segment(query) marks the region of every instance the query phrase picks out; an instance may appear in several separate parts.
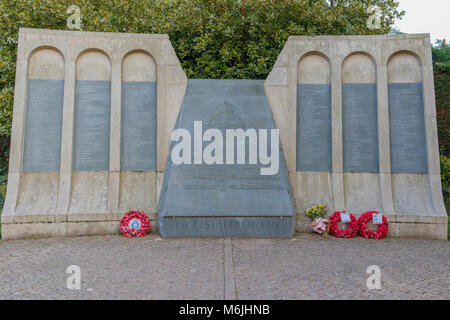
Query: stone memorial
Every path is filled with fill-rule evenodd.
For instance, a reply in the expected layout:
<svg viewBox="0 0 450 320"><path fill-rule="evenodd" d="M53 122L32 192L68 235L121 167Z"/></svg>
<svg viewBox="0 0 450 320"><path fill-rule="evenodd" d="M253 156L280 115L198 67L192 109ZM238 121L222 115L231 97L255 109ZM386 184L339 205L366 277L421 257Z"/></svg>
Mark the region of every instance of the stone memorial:
<svg viewBox="0 0 450 320"><path fill-rule="evenodd" d="M303 214L310 207L319 203L327 205L330 211L347 211L358 217L365 211L378 211L387 217L390 225L389 237L413 237L435 239L446 239L448 219L442 197L432 62L429 34L412 35L362 36L291 36L279 56L265 84L267 96L273 113L276 126L280 129L280 139L285 155L297 212L297 232L309 232L310 219ZM309 84L331 84L331 126L323 115L317 125L331 132L331 170L318 161L307 169L302 163L302 145L307 138L301 132L305 105L320 110L323 103L311 98L311 93L305 92L301 85ZM309 147L319 154L328 146L322 135L317 135L316 145Z"/></svg>
<svg viewBox="0 0 450 320"><path fill-rule="evenodd" d="M7 194L1 218L3 239L26 238L35 235L42 237L111 234L119 233L119 220L130 210L144 210L151 220L153 232L158 232L164 237L231 237L290 238L296 232L309 232L310 219L305 216L306 209L319 203L327 205L329 212L346 211L358 216L367 211L378 211L387 217L390 225L389 236L447 239L447 216L442 198L431 51L429 35L345 36L290 36L266 80L188 80L172 47L167 35L156 35L20 29Z"/></svg>
<svg viewBox="0 0 450 320"><path fill-rule="evenodd" d="M250 139L246 139L246 164L236 164L222 163L190 165L186 164L176 165L170 159L166 170L158 212L159 231L163 237L207 236L211 237L220 236L274 238L292 238L295 226L295 211L284 158L277 159L280 168L276 175L260 175L262 165L259 160L254 164L249 163L249 147ZM194 121L202 121L202 131L220 130L222 137L226 137L226 130L235 129L245 130L254 128L270 130L275 128L271 112L264 91L264 81L258 80L189 80L176 128L186 128L193 138L195 134ZM220 153L228 157L228 150L223 142ZM194 163L195 152L191 152L191 163ZM268 142L268 154L273 153Z"/></svg>

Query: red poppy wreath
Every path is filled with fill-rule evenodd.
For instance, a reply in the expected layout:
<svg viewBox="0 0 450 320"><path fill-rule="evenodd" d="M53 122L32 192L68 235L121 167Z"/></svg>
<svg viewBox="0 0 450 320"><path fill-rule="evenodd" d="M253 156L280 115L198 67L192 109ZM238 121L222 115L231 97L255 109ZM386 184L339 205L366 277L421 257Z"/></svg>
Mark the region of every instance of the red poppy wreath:
<svg viewBox="0 0 450 320"><path fill-rule="evenodd" d="M141 237L146 235L150 229L151 225L150 224L150 220L146 214L142 211L130 211L121 219L120 224L120 229L122 234L127 237Z"/></svg>
<svg viewBox="0 0 450 320"><path fill-rule="evenodd" d="M341 213L345 213L345 211L343 212L335 212L331 218L328 220L330 221L329 234L336 236L334 237L343 238L351 238L355 237L358 231L358 222L356 218L351 214L349 214L350 218L350 222L349 220L348 225L349 228L346 230L337 228L337 224L341 221Z"/></svg>
<svg viewBox="0 0 450 320"><path fill-rule="evenodd" d="M361 235L362 236L367 239L382 239L387 235L388 231L388 227L389 225L385 216L383 214L382 217L382 224L378 224L378 228L376 231L368 229L367 224L369 222L373 220L373 214L379 214L378 212L374 211L370 212L366 212L361 215L359 219L359 231Z"/></svg>

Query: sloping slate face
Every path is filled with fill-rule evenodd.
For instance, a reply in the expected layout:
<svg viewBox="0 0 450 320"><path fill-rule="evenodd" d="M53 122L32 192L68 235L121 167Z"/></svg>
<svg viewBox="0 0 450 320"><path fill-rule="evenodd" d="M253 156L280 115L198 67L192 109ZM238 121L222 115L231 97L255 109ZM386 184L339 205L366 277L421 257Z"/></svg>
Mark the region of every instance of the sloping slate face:
<svg viewBox="0 0 450 320"><path fill-rule="evenodd" d="M295 212L291 195L285 162L280 151L279 168L278 174L271 176L260 175L261 164L248 165L248 151L245 165L224 165L190 164L174 165L169 157L159 204L159 215L160 233L165 237L207 236L212 237L234 236L239 237L291 237L293 233L293 218ZM203 132L211 128L220 129L224 138L223 149L224 161L226 156L225 129L267 129L270 138L270 129L274 129L273 118L265 94L263 81L247 80L189 80L187 90L177 122L176 128L184 128L190 132L192 141L192 163L194 163L193 154L194 121L202 121ZM203 142L204 149L210 142ZM267 144L270 148L270 139Z"/></svg>

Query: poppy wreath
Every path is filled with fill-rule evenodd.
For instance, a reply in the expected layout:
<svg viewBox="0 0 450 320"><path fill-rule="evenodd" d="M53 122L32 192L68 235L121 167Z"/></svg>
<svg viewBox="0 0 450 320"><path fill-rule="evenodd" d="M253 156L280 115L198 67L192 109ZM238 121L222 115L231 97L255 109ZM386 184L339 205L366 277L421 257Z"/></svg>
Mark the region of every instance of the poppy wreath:
<svg viewBox="0 0 450 320"><path fill-rule="evenodd" d="M358 222L359 222L359 232L364 238L369 239L382 239L387 236L389 224L385 216L383 214L382 217L382 224L379 225L377 230L375 231L371 230L367 228L367 223L373 220L373 214L378 214L378 212L374 211L370 211L372 212L366 212L361 215Z"/></svg>
<svg viewBox="0 0 450 320"><path fill-rule="evenodd" d="M341 221L341 217L340 215L341 213L345 213L345 211L343 212L335 212L329 220L330 221L329 234L336 236L334 237L343 238L351 238L355 237L358 231L358 220L351 214L349 214L350 218L350 222L348 224L349 229L345 230L337 228L337 224Z"/></svg>
<svg viewBox="0 0 450 320"><path fill-rule="evenodd" d="M150 224L150 220L146 214L142 211L130 211L124 215L120 222L120 229L122 234L127 237L141 237L146 235L150 229L151 225Z"/></svg>

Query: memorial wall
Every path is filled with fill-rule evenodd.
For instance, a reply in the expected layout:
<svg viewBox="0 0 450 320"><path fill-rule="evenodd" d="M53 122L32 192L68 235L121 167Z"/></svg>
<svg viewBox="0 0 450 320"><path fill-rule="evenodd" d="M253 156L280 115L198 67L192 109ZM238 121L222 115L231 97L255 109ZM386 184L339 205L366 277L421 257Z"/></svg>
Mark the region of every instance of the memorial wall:
<svg viewBox="0 0 450 320"><path fill-rule="evenodd" d="M69 236L119 233L119 219L129 210L144 210L151 219L153 231L159 231L163 237L205 236L220 237L291 237L294 232L309 232L311 221L304 212L313 205L326 204L329 213L345 210L357 216L366 211L379 211L388 217L390 237L447 238L447 216L442 198L430 40L428 35L289 37L267 80L187 80L167 35L105 33L20 29L19 36L10 161L6 199L1 218L3 239L37 236ZM174 129L184 128L195 137L194 121L202 121L204 131L211 129L224 136L227 129L279 130L279 169L274 175L261 175L262 165L247 150L245 156L251 163L231 166L227 163L176 165L169 156L174 145L170 138Z"/></svg>
<svg viewBox="0 0 450 320"><path fill-rule="evenodd" d="M146 211L155 226L157 217L157 197L166 165L171 132L174 127L186 86L187 80L167 35L129 34L20 29L19 38L10 161L6 200L2 214L2 238L25 238L33 235L44 236L64 236L119 233L119 221L127 211L137 209Z"/></svg>
<svg viewBox="0 0 450 320"><path fill-rule="evenodd" d="M305 210L316 204L325 203L331 212L345 210L357 216L367 211L378 211L387 216L390 225L389 236L447 239L447 216L442 197L431 50L429 34L411 35L365 36L319 36L313 37L291 36L284 47L266 81L265 86L285 155L297 210L297 232L308 232L310 219L305 217Z"/></svg>

